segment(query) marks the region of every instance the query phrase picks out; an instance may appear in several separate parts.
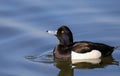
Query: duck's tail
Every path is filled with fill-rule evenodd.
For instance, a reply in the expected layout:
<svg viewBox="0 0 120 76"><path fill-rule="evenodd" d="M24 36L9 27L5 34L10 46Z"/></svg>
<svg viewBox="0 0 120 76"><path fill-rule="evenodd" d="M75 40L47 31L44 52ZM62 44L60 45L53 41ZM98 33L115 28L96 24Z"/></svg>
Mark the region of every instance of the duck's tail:
<svg viewBox="0 0 120 76"><path fill-rule="evenodd" d="M115 46L112 48L116 49L120 47L120 46Z"/></svg>

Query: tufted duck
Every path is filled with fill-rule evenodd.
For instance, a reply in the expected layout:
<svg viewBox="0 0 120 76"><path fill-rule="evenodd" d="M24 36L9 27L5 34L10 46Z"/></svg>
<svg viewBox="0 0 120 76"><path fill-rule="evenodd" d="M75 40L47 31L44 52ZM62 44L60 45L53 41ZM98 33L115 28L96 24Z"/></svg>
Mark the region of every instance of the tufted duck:
<svg viewBox="0 0 120 76"><path fill-rule="evenodd" d="M46 31L49 33L53 33L51 34L55 33L55 35L58 39L59 40L59 44L54 48L54 55L56 58L69 59L98 59L98 58L107 56L111 55L113 51L116 47L111 46L101 43L97 43L86 41L73 42L73 36L71 30L66 26L63 26L59 27L57 31L53 32L54 31Z"/></svg>

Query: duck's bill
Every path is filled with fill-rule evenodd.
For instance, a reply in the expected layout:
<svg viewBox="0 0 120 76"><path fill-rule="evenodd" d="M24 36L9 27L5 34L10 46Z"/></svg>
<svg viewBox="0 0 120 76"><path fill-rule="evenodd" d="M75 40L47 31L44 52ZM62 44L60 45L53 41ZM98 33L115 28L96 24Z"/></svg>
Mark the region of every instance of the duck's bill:
<svg viewBox="0 0 120 76"><path fill-rule="evenodd" d="M57 35L57 31L46 30L48 31L46 31L48 34Z"/></svg>

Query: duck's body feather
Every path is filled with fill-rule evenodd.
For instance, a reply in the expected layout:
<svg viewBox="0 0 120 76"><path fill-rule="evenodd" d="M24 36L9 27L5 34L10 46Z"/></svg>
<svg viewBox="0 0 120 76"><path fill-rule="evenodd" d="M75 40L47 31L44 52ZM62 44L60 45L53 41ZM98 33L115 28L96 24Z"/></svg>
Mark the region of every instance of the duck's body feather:
<svg viewBox="0 0 120 76"><path fill-rule="evenodd" d="M73 46L72 45L72 50L73 50L78 53L84 53L89 52L93 50L99 50L102 54L102 56L107 56L111 54L113 51L114 49L115 48L108 45L100 43L97 43L85 41L81 41L79 42L75 42Z"/></svg>
<svg viewBox="0 0 120 76"><path fill-rule="evenodd" d="M62 59L66 58L64 59L69 58L70 58L72 54L70 53L73 51L77 53L80 53L82 55L83 53L83 55L94 50L97 50L101 52L102 56L107 56L111 55L114 49L115 48L108 45L100 43L97 43L85 41L78 41L80 42L75 42L71 45L68 46L68 47L61 45L60 44L55 47L54 52L55 56L58 58L64 58Z"/></svg>

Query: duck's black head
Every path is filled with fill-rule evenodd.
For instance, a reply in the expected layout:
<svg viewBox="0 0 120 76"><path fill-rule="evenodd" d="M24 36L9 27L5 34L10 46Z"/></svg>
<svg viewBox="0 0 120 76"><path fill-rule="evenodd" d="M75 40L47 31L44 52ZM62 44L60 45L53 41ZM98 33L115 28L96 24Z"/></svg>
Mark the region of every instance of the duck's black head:
<svg viewBox="0 0 120 76"><path fill-rule="evenodd" d="M68 46L72 44L73 42L73 36L71 30L66 26L62 26L58 28L57 33L56 35L59 40L60 44L66 46Z"/></svg>

